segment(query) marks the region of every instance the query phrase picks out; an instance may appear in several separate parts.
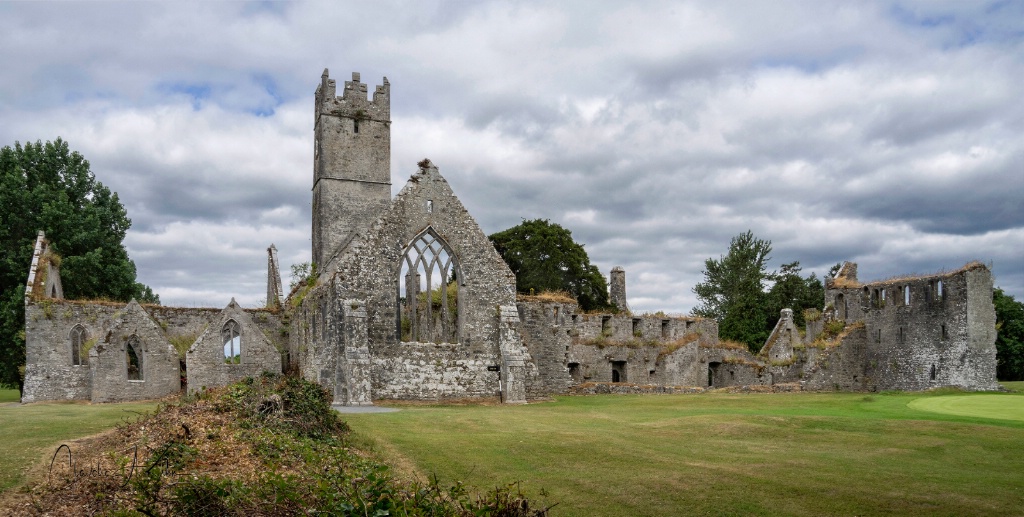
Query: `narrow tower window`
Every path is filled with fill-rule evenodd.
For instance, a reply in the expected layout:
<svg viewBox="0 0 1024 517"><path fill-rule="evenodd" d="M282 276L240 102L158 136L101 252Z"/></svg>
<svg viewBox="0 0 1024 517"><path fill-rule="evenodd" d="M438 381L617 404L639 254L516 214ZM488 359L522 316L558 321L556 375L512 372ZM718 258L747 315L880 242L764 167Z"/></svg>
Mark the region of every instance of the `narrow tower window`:
<svg viewBox="0 0 1024 517"><path fill-rule="evenodd" d="M360 132L360 128L359 119L354 119L354 124L353 126L354 130L353 132L358 134Z"/></svg>
<svg viewBox="0 0 1024 517"><path fill-rule="evenodd" d="M224 362L228 364L239 364L241 361L240 336L240 326L233 320L228 320L222 329L223 348L224 356Z"/></svg>

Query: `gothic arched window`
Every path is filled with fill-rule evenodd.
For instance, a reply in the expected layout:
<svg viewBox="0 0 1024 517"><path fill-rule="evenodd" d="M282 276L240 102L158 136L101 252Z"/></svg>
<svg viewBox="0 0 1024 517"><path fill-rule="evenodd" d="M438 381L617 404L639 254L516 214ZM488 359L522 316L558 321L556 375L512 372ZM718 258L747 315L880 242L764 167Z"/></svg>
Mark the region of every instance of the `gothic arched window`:
<svg viewBox="0 0 1024 517"><path fill-rule="evenodd" d="M459 267L457 259L448 244L429 226L425 231L415 238L405 251L399 273L398 284L399 331L400 340L409 342L458 343L460 322L459 313Z"/></svg>
<svg viewBox="0 0 1024 517"><path fill-rule="evenodd" d="M238 364L241 362L240 331L240 326L233 320L228 320L222 328L222 337L224 357L224 362L228 364Z"/></svg>
<svg viewBox="0 0 1024 517"><path fill-rule="evenodd" d="M139 339L136 335L132 335L126 342L126 363L128 380L144 380L143 361L143 351Z"/></svg>
<svg viewBox="0 0 1024 517"><path fill-rule="evenodd" d="M72 356L72 365L88 365L88 356L85 348L87 340L87 334L85 328L81 325L75 325L70 332L70 340Z"/></svg>

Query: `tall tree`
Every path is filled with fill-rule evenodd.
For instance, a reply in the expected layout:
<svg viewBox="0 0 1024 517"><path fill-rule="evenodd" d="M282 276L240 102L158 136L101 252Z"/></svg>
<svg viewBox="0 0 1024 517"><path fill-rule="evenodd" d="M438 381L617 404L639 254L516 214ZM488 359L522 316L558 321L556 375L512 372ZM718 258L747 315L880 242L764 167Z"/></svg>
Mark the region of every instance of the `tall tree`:
<svg viewBox="0 0 1024 517"><path fill-rule="evenodd" d="M160 303L150 288L137 282L135 265L128 257L123 241L131 222L117 196L95 178L83 156L70 150L66 142L59 138L53 142L8 146L0 149L0 294L0 385L20 385L19 367L25 362L24 335L24 283L27 278L34 243L38 229L45 232L53 250L62 257L61 272L65 296L69 298L106 298L125 302L134 297L141 302Z"/></svg>
<svg viewBox="0 0 1024 517"><path fill-rule="evenodd" d="M774 327L782 309L789 308L794 311L794 322L799 326L805 326L803 311L809 308L821 308L824 303L824 286L814 273L805 278L800 275L802 270L799 261L781 265L779 271L770 275L774 282L767 295L768 310L767 319L765 324L769 333Z"/></svg>
<svg viewBox="0 0 1024 517"><path fill-rule="evenodd" d="M517 290L522 293L546 291L566 291L575 297L583 311L609 308L607 282L597 267L590 264L588 255L582 246L574 241L570 231L547 220L538 219L525 221L515 227L493 234L488 237L515 275Z"/></svg>
<svg viewBox="0 0 1024 517"><path fill-rule="evenodd" d="M997 359L997 379L1007 381L1013 381L1024 380L1024 303L1015 300L1013 296L1005 294L1002 289L996 288L993 294L993 301L995 306L997 335L996 339Z"/></svg>
<svg viewBox="0 0 1024 517"><path fill-rule="evenodd" d="M704 280L694 286L693 290L698 298L699 304L694 310L695 315L716 319L719 323L719 337L745 343L752 350L759 350L770 332L764 328L768 318L767 297L764 288L771 275L767 270L767 262L772 249L770 241L758 239L749 231L732 238L728 253L717 260L709 258L705 261Z"/></svg>

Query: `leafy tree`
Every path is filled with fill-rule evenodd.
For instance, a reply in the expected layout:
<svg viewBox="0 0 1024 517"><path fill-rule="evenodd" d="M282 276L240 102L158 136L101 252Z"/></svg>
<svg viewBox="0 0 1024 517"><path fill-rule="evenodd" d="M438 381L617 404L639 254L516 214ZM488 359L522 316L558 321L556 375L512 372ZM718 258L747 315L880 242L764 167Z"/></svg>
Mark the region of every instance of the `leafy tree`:
<svg viewBox="0 0 1024 517"><path fill-rule="evenodd" d="M997 359L997 378L1006 381L1024 380L1024 303L1016 301L1013 296L1005 294L1001 288L994 289L993 301L995 306L997 335L996 339Z"/></svg>
<svg viewBox="0 0 1024 517"><path fill-rule="evenodd" d="M160 303L150 288L136 281L136 270L123 245L123 240L131 222L117 196L95 178L83 156L70 150L67 143L59 138L55 142L18 144L0 149L0 294L0 385L20 385L19 367L25 362L24 335L24 283L27 278L34 242L39 229L45 232L53 250L61 257L61 274L66 298L103 298L124 301L134 298L144 303Z"/></svg>
<svg viewBox="0 0 1024 517"><path fill-rule="evenodd" d="M569 230L547 220L525 220L516 226L489 236L494 246L516 276L517 291L524 293L546 291L566 291L577 298L580 307L584 310L592 310L609 308L606 280L597 267L590 264L589 258L582 245L575 242Z"/></svg>
<svg viewBox="0 0 1024 517"><path fill-rule="evenodd" d="M704 280L692 288L701 303L693 310L695 315L717 319L720 337L745 343L752 350L759 350L771 331L765 329L765 322L769 319L767 297L764 290L766 282L772 278L766 266L771 250L771 242L758 239L749 231L732 238L728 253L717 260L709 258L705 261Z"/></svg>
<svg viewBox="0 0 1024 517"><path fill-rule="evenodd" d="M781 265L779 271L771 275L775 283L768 292L767 299L769 311L767 315L766 328L769 332L774 328L782 309L791 308L794 312L794 322L799 326L805 326L803 311L808 308L821 308L824 303L824 286L814 273L805 278L800 275L802 269L797 261Z"/></svg>

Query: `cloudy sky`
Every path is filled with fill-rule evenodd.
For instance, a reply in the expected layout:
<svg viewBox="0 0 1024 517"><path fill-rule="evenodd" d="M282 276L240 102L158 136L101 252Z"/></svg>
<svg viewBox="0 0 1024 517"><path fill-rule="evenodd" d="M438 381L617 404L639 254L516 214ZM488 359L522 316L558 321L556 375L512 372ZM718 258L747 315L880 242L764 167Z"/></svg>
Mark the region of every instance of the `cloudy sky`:
<svg viewBox="0 0 1024 517"><path fill-rule="evenodd" d="M862 280L954 269L975 258L992 265L996 285L1024 300L1024 2L625 2L228 2L118 3L0 2L0 145L62 137L90 160L95 175L119 195L134 223L125 242L144 282L168 305L224 307L232 296L251 307L265 298L265 249L274 242L285 266L310 260L313 94L325 66L340 83L357 70L372 90L386 75L392 86L392 179L396 194L424 156L435 162L487 234L533 218L547 218L570 229L602 271L624 266L633 310L688 313L695 304L692 286L701 279L704 259L724 254L732 237L748 229L773 243L772 267L795 260L820 276L840 260L858 261Z"/></svg>

